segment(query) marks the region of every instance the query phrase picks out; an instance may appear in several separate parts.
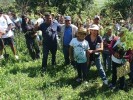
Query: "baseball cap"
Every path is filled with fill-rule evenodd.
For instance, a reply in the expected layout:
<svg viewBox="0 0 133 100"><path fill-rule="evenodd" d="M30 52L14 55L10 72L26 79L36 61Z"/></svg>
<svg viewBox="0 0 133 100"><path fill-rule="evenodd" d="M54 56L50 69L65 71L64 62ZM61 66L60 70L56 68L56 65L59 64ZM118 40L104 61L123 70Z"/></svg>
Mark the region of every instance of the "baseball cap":
<svg viewBox="0 0 133 100"><path fill-rule="evenodd" d="M65 16L65 20L71 20L71 17L69 16Z"/></svg>
<svg viewBox="0 0 133 100"><path fill-rule="evenodd" d="M100 16L96 15L95 15L94 19L99 19L100 21Z"/></svg>
<svg viewBox="0 0 133 100"><path fill-rule="evenodd" d="M95 24L92 25L88 28L91 30L99 30L99 26Z"/></svg>

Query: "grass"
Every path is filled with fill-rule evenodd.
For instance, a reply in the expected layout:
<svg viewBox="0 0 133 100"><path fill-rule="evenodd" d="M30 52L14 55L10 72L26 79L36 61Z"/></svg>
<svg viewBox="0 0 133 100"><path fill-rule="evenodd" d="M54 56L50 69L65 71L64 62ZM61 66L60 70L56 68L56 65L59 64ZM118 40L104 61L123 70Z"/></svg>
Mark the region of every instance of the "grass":
<svg viewBox="0 0 133 100"><path fill-rule="evenodd" d="M20 59L18 60L14 60L14 58L9 47L6 47L7 52L10 54L9 58L0 61L0 100L131 100L133 97L133 89L131 89L127 92L119 90L120 91L113 91L109 89L106 87L101 87L102 82L99 76L95 66L91 68L91 70L88 77L89 82L87 85L83 83L80 84L75 81L75 77L77 76L76 70L70 65L66 66L62 66L64 62L62 53L59 50L57 53L57 65L54 69L51 65L51 54L49 57L48 62L47 71L43 77L41 75L40 71L41 67L42 59L41 59L34 61L30 58L26 48L23 35L18 35L16 39L16 44L18 51ZM108 78L110 81L110 75L111 74L107 73Z"/></svg>

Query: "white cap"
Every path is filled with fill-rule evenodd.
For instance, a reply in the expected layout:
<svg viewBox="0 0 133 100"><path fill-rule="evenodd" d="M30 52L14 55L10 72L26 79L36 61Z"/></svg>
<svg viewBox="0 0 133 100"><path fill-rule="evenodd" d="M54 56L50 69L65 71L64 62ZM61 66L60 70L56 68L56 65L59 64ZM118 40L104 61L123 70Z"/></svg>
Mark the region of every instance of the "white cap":
<svg viewBox="0 0 133 100"><path fill-rule="evenodd" d="M94 19L99 19L100 21L100 16L96 15L95 15Z"/></svg>
<svg viewBox="0 0 133 100"><path fill-rule="evenodd" d="M88 28L91 30L99 30L99 26L95 24L93 24Z"/></svg>

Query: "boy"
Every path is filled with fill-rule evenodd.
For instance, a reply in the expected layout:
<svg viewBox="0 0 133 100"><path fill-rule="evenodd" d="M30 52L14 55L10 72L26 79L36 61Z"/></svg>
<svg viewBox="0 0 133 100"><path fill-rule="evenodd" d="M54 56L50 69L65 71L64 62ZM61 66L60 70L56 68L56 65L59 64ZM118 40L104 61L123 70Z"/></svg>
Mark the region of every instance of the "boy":
<svg viewBox="0 0 133 100"><path fill-rule="evenodd" d="M89 46L87 41L85 39L87 32L87 30L86 29L82 27L83 28L79 28L77 35L77 37L72 39L70 43L69 53L70 55L70 59L72 63L75 59L76 63L76 66L78 74L78 77L76 81L79 82L83 81L81 80L86 81L87 75L87 59L88 61L87 56L87 51L89 50Z"/></svg>

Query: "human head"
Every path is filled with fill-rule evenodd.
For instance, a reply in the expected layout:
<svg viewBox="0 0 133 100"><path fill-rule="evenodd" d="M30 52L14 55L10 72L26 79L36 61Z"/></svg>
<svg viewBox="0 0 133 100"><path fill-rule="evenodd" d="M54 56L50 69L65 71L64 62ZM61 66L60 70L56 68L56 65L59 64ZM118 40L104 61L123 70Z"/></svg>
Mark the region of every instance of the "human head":
<svg viewBox="0 0 133 100"><path fill-rule="evenodd" d="M94 24L89 27L90 33L91 34L95 36L97 36L99 31L99 26L95 24Z"/></svg>
<svg viewBox="0 0 133 100"><path fill-rule="evenodd" d="M46 14L45 12L45 21L47 24L51 24L52 20L52 15L51 14L47 12Z"/></svg>
<svg viewBox="0 0 133 100"><path fill-rule="evenodd" d="M106 28L106 33L109 35L113 34L112 33L112 27L110 26Z"/></svg>
<svg viewBox="0 0 133 100"><path fill-rule="evenodd" d="M71 17L69 16L65 16L64 20L65 18L65 24L66 26L70 26L71 22Z"/></svg>
<svg viewBox="0 0 133 100"><path fill-rule="evenodd" d="M100 18L101 17L97 15L95 16L93 22L94 20L94 24L99 24Z"/></svg>
<svg viewBox="0 0 133 100"><path fill-rule="evenodd" d="M87 29L82 27L78 29L77 37L81 40L84 40L85 36L86 38L87 33Z"/></svg>

